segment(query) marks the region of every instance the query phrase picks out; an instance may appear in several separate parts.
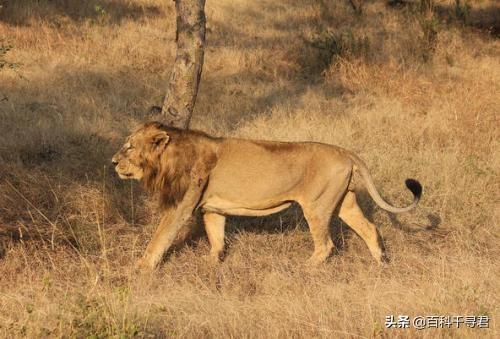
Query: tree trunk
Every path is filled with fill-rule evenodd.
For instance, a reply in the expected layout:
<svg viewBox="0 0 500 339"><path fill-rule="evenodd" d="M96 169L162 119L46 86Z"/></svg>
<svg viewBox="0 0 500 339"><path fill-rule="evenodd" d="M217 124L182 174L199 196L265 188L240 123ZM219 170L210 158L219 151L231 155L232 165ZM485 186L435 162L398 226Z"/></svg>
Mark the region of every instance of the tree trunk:
<svg viewBox="0 0 500 339"><path fill-rule="evenodd" d="M186 129L189 125L196 99L199 83L201 76L204 57L205 37L206 22L204 10L205 0L175 0L176 4L177 24L176 40L177 44L177 52L176 57L162 109L161 116L161 120L170 126Z"/></svg>

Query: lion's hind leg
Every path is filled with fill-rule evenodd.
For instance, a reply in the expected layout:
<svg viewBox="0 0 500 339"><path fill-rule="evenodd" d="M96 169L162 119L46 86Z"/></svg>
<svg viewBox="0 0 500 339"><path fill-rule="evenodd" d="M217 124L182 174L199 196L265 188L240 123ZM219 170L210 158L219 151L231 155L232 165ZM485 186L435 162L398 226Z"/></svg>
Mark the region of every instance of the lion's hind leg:
<svg viewBox="0 0 500 339"><path fill-rule="evenodd" d="M225 216L215 213L210 212L206 212L203 217L204 219L205 228L211 247L210 256L210 260L215 263L219 262L222 258L224 247L224 236L225 220Z"/></svg>
<svg viewBox="0 0 500 339"><path fill-rule="evenodd" d="M329 229L331 210L321 214L320 210L308 207L302 207L304 215L307 221L314 243L314 251L311 257L309 258L308 263L315 266L325 261L331 253L333 247L333 243Z"/></svg>
<svg viewBox="0 0 500 339"><path fill-rule="evenodd" d="M334 245L331 238L330 227L330 222L333 213L346 192L351 176L351 169L347 168L344 170L338 170L333 179L325 184L317 185L311 185L311 187L316 187L316 189L311 189L303 201L299 201L308 224L314 243L315 248L313 254L308 261L312 265L317 265L325 261L331 253Z"/></svg>
<svg viewBox="0 0 500 339"><path fill-rule="evenodd" d="M348 191L345 196L340 206L339 213L339 217L349 225L365 242L374 258L380 263L387 260L386 259L385 253L381 237L375 225L367 220L357 203L355 193L352 191Z"/></svg>

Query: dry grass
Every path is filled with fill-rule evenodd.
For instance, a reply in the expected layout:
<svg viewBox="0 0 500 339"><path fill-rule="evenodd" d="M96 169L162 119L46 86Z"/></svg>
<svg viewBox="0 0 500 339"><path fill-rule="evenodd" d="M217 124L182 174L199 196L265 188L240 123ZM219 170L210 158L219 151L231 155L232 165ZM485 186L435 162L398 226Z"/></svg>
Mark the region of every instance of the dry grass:
<svg viewBox="0 0 500 339"><path fill-rule="evenodd" d="M219 135L285 140L315 140L341 145L359 153L367 161L379 188L391 202L403 204L409 199L401 183L407 177L416 177L424 184L424 196L418 211L396 217L379 210L365 194L360 201L367 216L379 226L393 261L385 268L377 268L363 242L337 220L339 254L317 270L304 266L313 244L299 209L266 218L234 218L229 222L228 257L220 267L210 267L202 256L209 250L204 236L174 252L152 277L136 277L132 268L155 226L156 216L138 186L117 180L108 162L128 131L142 120L149 106L161 102L175 51L173 2L156 0L49 1L3 1L0 10L0 37L16 46L5 55L9 61L22 64L17 73L4 68L0 73L0 241L0 337L129 337L133 336L174 337L499 337L497 322L499 299L499 161L498 108L500 104L500 46L498 38L498 5L493 1L472 1L467 21L456 17L452 1L439 1L433 17L438 22L436 40L425 40L421 15L411 6L387 7L383 1L365 1L362 14L355 14L347 1L207 1L208 41L204 74L192 126ZM430 315L490 315L493 319L489 329L391 330L383 328L386 314Z"/></svg>

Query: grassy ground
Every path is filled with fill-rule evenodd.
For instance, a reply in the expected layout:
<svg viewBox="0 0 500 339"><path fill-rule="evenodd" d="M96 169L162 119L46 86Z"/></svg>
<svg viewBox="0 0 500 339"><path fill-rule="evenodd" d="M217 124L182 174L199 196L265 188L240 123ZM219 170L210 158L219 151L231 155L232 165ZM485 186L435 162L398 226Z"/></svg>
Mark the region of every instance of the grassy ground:
<svg viewBox="0 0 500 339"><path fill-rule="evenodd" d="M356 151L369 166L380 190L389 201L402 205L410 200L402 184L406 177L419 178L425 189L419 209L397 217L379 210L365 193L359 200L366 215L378 225L393 262L379 269L362 241L338 220L333 223L338 252L324 265L314 270L303 265L314 247L299 208L266 218L234 218L229 221L227 260L219 267L210 266L203 257L209 246L204 235L174 252L152 277L136 277L132 265L144 249L158 217L138 185L117 180L109 160L131 129L143 120L148 107L162 102L175 51L175 15L172 1L149 0L41 1L0 1L0 39L15 46L3 58L19 67L0 69L0 337L132 337L406 337L498 337L499 283L499 161L498 108L500 104L500 73L499 8L495 1L470 1L457 8L453 1L439 1L430 13L411 4L387 5L385 1L364 1L362 13L356 14L347 1L285 0L287 1L207 1L208 34L205 68L192 126L217 135L280 140L313 140L337 144ZM384 329L385 316L390 315L489 315L491 329Z"/></svg>

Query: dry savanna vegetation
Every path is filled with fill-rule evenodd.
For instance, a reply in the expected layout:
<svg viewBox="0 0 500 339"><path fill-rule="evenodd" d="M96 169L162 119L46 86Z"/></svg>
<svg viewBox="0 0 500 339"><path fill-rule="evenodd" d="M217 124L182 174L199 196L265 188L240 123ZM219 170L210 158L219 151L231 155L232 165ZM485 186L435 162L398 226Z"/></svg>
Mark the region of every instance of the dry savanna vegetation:
<svg viewBox="0 0 500 339"><path fill-rule="evenodd" d="M144 119L149 107L162 103L175 53L175 10L173 1L151 0L15 0L0 1L0 337L212 337L449 338L498 338L499 282L499 140L500 74L499 5L495 0L439 1L427 8L428 1L229 0L207 1L207 46L202 81L191 126L217 135L289 141L308 140L337 144L355 151L366 161L383 196L395 205L405 205L411 198L403 184L405 177L419 178L424 187L423 199L416 211L395 216L378 209L366 192L358 198L367 217L379 226L392 262L378 268L362 240L337 218L331 222L337 249L328 262L315 269L304 265L314 246L299 207L266 218L231 218L228 223L226 260L219 266L210 265L204 256L210 249L203 231L170 253L154 275L138 276L133 269L156 225L158 215L138 184L118 180L109 161L128 133ZM486 315L491 317L490 329L385 329L385 315Z"/></svg>

